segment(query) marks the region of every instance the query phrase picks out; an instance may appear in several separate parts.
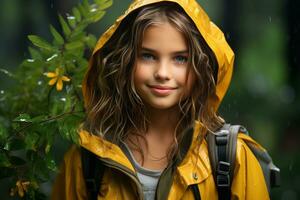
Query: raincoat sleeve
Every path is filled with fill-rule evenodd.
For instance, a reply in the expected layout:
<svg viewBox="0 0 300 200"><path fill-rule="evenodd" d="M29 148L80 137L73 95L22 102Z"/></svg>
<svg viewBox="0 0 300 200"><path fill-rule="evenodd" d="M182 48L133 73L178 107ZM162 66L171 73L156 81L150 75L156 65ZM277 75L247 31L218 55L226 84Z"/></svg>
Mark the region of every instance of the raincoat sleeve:
<svg viewBox="0 0 300 200"><path fill-rule="evenodd" d="M65 155L64 158L62 165L60 166L60 170L57 176L52 189L51 199L54 200L82 200L87 199L85 183L82 172L81 161L80 150L77 146L73 145L68 151Z"/></svg>
<svg viewBox="0 0 300 200"><path fill-rule="evenodd" d="M261 148L257 143L247 136L248 137L241 139L240 137L237 142L237 158L235 168L234 177L232 185L232 200L252 200L256 199L263 200L270 200L269 195L262 170L258 161L252 152L246 144L244 139L250 140L252 142L260 148Z"/></svg>

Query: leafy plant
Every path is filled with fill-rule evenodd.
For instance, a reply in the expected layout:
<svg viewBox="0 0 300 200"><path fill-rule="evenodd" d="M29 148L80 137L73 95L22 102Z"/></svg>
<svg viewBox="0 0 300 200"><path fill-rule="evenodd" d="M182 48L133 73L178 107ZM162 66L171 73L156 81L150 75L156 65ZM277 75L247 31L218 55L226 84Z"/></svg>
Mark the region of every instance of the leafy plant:
<svg viewBox="0 0 300 200"><path fill-rule="evenodd" d="M87 32L86 29L89 25L98 21L104 16L105 10L112 5L112 0L94 0L91 4L88 0L84 0L73 8L71 14L67 14L66 17L58 16L62 31L61 34L54 26L50 25L50 31L54 40L50 42L36 35L27 36L34 46L29 47L31 58L23 61L16 72L12 73L2 69L0 71L14 80L17 84L8 91L0 91L0 179L8 178L11 185L10 195L22 197L28 199L43 199L47 197L40 189L40 185L50 180L50 173L57 171L57 164L54 159L53 146L57 140L63 139L77 144L77 129L84 118L84 110L83 101L81 93L81 84L84 74L88 65L87 56L95 45L96 41L96 37L92 34Z"/></svg>

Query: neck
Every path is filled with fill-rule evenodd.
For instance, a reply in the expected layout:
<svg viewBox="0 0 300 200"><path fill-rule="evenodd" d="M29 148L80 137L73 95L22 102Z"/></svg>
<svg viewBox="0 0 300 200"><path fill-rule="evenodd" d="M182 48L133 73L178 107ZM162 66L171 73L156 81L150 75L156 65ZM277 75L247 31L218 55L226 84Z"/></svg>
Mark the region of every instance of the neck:
<svg viewBox="0 0 300 200"><path fill-rule="evenodd" d="M173 134L174 132L179 119L180 113L179 115L180 112L178 107L171 107L173 108L166 109L160 110L162 109L158 109L150 108L152 109L147 109L147 117L149 121L148 134L152 134L156 133L160 135L160 137L166 134ZM163 135L161 134L164 133Z"/></svg>

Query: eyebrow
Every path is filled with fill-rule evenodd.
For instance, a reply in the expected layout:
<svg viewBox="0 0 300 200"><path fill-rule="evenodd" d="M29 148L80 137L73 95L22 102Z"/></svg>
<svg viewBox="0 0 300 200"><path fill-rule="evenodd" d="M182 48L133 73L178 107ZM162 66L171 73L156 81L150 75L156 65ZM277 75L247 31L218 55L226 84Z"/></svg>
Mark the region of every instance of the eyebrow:
<svg viewBox="0 0 300 200"><path fill-rule="evenodd" d="M154 52L155 54L156 50L149 48L145 47L141 47L142 52L143 51ZM183 51L177 51L171 53L173 54L183 54L188 53L188 50L181 50Z"/></svg>

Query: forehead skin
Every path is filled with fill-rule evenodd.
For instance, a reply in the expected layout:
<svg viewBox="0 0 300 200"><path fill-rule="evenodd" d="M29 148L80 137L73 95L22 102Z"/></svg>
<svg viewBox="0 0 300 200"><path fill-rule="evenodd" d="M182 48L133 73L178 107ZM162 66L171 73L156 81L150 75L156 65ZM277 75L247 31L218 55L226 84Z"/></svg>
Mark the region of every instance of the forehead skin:
<svg viewBox="0 0 300 200"><path fill-rule="evenodd" d="M165 22L166 23L161 23L149 26L145 31L144 34L142 42L142 48L147 48L154 49L159 54L167 54L185 51L187 51L187 46L186 41L182 33L181 33L173 26L169 23Z"/></svg>

